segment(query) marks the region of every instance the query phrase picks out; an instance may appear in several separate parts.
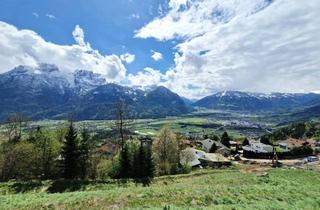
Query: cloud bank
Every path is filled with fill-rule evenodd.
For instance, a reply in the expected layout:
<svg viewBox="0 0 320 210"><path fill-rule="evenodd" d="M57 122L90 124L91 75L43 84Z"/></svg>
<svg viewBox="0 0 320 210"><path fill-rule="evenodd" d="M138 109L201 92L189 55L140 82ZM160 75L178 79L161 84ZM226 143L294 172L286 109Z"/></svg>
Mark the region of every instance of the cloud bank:
<svg viewBox="0 0 320 210"><path fill-rule="evenodd" d="M126 76L126 69L118 55L102 55L96 50L92 49L89 43L85 42L84 30L78 25L76 26L72 34L75 40L76 44L72 45L59 45L46 41L39 35L33 31L29 30L20 30L9 24L0 21L0 73L3 73L12 69L18 65L23 65L36 66L40 63L48 63L58 65L59 69L67 73L71 73L78 69L84 69L91 70L95 73L98 73L104 76L108 82L121 82Z"/></svg>
<svg viewBox="0 0 320 210"><path fill-rule="evenodd" d="M320 90L320 18L319 14L320 8L320 2L316 0L299 1L285 0L180 0L170 0L167 5L169 9L167 13L155 19L137 31L135 37L142 38L154 38L160 41L173 40L177 42L174 62L174 66L161 76L166 80L161 83L182 95L193 98L198 98L220 90L235 90L269 92L307 92ZM141 74L148 76L148 72L142 73L138 76L143 77Z"/></svg>

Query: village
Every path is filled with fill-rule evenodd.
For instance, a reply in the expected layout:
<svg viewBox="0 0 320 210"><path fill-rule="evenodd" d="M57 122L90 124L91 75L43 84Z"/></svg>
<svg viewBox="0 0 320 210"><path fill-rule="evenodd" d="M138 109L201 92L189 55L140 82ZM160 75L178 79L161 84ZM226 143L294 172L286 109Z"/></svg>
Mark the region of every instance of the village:
<svg viewBox="0 0 320 210"><path fill-rule="evenodd" d="M228 147L220 142L207 138L209 139L198 140L194 141L190 140L183 141L186 145L185 153L189 153L192 154L180 160L183 165L185 162L194 168L200 168L209 166L214 167L228 166L239 163L260 166L295 168L320 170L320 165L319 156L315 155L311 151L316 151L320 149L320 143L312 139L297 139L291 138L281 141L275 145L270 145L262 143L258 140L249 140L243 143L241 143L234 141L230 141L230 146ZM301 153L294 153L294 151L301 150L308 150L305 154Z"/></svg>
<svg viewBox="0 0 320 210"><path fill-rule="evenodd" d="M184 138L180 141L181 146L180 161L180 165L187 165L191 167L195 170L198 168L225 168L234 165L240 164L251 165L255 167L279 167L297 169L307 169L320 171L320 162L318 150L320 152L320 142L312 138L294 138L290 137L286 139L277 141L273 145L262 143L260 139L249 139L245 138L242 142L234 140L228 136L227 132L224 132L225 137L218 139L205 138L198 135L196 137L188 136ZM111 155L116 153L119 148L117 144L108 142L98 147L97 152L102 154ZM151 144L152 138L144 136L139 139L147 144ZM225 140L222 138L228 138Z"/></svg>

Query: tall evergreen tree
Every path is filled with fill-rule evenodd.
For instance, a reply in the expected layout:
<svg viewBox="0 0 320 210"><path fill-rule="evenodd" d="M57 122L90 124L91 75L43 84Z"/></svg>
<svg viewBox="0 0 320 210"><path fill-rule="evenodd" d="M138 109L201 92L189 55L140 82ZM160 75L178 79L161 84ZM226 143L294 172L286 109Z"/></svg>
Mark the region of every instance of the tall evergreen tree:
<svg viewBox="0 0 320 210"><path fill-rule="evenodd" d="M145 171L145 176L148 178L153 178L155 174L155 167L154 160L153 160L151 147L147 147L149 146L145 147L147 148L145 154L145 167L146 167L144 171Z"/></svg>
<svg viewBox="0 0 320 210"><path fill-rule="evenodd" d="M127 147L126 143L121 151L120 156L120 165L119 178L129 178L130 176L131 167L129 157L128 145Z"/></svg>
<svg viewBox="0 0 320 210"><path fill-rule="evenodd" d="M78 177L79 171L78 163L79 157L79 152L77 142L77 132L72 122L71 122L67 133L65 139L64 144L62 150L62 160L63 178L68 179L74 179Z"/></svg>
<svg viewBox="0 0 320 210"><path fill-rule="evenodd" d="M227 147L230 147L230 142L231 138L229 136L227 132L224 132L221 137L221 143Z"/></svg>
<svg viewBox="0 0 320 210"><path fill-rule="evenodd" d="M215 153L218 148L216 144L214 143L213 143L210 149L209 153Z"/></svg>
<svg viewBox="0 0 320 210"><path fill-rule="evenodd" d="M132 168L132 178L138 179L142 178L143 174L144 151L143 149L142 142L141 143L138 150L135 151L133 159Z"/></svg>
<svg viewBox="0 0 320 210"><path fill-rule="evenodd" d="M248 140L246 137L242 143L242 146L246 146L250 144L249 140Z"/></svg>
<svg viewBox="0 0 320 210"><path fill-rule="evenodd" d="M90 136L87 130L83 130L81 134L81 138L79 144L79 162L80 176L83 180L84 179L87 177L87 171L89 162L90 150L89 144L90 138Z"/></svg>

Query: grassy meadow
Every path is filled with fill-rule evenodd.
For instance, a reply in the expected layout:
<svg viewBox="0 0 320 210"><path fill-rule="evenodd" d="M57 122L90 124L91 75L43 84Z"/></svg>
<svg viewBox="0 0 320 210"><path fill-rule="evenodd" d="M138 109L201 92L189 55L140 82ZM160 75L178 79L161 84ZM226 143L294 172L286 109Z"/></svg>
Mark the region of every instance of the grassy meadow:
<svg viewBox="0 0 320 210"><path fill-rule="evenodd" d="M288 169L266 169L250 168L251 166L245 167L236 167L229 169L204 169L195 171L190 174L160 177L155 179L150 186L145 187L141 184L137 184L130 181L122 183L111 180L91 182L79 182L75 181L68 183L61 181L28 182L24 183L10 182L0 184L0 209L98 209L220 209L320 209L320 172Z"/></svg>
<svg viewBox="0 0 320 210"><path fill-rule="evenodd" d="M170 117L159 119L139 119L131 120L130 125L129 123L130 130L140 135L156 136L163 125L167 125L176 133L199 135L215 133L221 135L225 129L229 134L236 138L244 136L258 136L264 133L266 128L270 129L275 127L277 123L266 121L262 115L245 114L233 112L214 110L199 110L187 115L178 117ZM116 126L113 120L88 120L86 121L80 121L75 124L79 128L85 128L93 132L106 131L110 131ZM44 128L55 130L56 129L68 127L68 122L64 120L43 120L41 121L36 121L31 123L32 127L40 126ZM5 128L0 126L0 130Z"/></svg>

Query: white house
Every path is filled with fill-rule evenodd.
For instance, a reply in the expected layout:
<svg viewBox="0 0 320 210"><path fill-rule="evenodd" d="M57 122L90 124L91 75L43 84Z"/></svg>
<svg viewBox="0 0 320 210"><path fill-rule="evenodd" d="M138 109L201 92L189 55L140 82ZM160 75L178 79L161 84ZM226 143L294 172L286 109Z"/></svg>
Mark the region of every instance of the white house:
<svg viewBox="0 0 320 210"><path fill-rule="evenodd" d="M273 147L269 145L264 144L260 142L256 142L252 141L249 145L245 146L243 146L243 150L249 151L257 153L272 153L273 151Z"/></svg>
<svg viewBox="0 0 320 210"><path fill-rule="evenodd" d="M205 165L209 165L218 163L223 164L231 163L230 160L229 160L222 155L217 153L207 153L203 151L192 148L186 148L186 149L182 151L182 154L180 159L180 163L184 165L185 164L187 164L192 167L200 166L204 164L205 162Z"/></svg>

